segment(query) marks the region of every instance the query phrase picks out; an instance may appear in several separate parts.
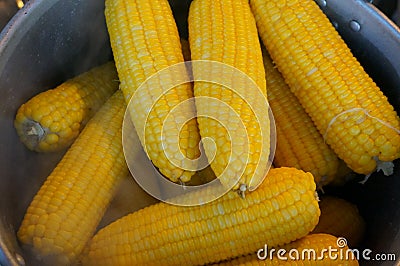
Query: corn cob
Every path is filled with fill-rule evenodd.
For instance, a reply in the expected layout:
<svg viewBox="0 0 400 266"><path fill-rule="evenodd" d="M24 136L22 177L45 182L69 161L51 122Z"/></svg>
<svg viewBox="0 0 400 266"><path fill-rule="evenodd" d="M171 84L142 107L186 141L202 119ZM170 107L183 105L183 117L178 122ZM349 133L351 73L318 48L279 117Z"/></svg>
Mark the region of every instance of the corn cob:
<svg viewBox="0 0 400 266"><path fill-rule="evenodd" d="M191 4L188 17L189 33L189 41L192 60L207 60L219 62L235 68L239 72L246 74L248 79L254 81L257 86L250 87L234 73L225 72L218 64L200 65L193 64L194 84L194 93L196 100L197 118L201 137L213 139L216 146L203 143L205 152L213 170L224 186L231 187L234 180L233 189L246 190L246 187L255 189L265 175L268 167L268 158L270 151L270 123L267 112L263 113L263 120L267 115L267 120L260 122L257 111L258 107L267 103L265 77L260 44L254 19L247 0L216 1L212 0L194 0ZM203 80L202 75L211 77L210 81L219 76L232 81L233 85L240 84L234 89L217 83L205 82L195 80ZM237 141L241 144L240 151L236 151L232 148ZM202 97L209 97L216 100L198 100ZM233 112L229 113L227 106L231 107ZM248 152L244 150L248 141ZM232 177L240 178L237 183ZM239 130L242 122L244 130ZM228 162L236 162L229 167ZM208 114L202 117L198 114ZM249 135L247 140L244 134ZM212 160L214 153L216 158ZM238 113L238 117L233 116Z"/></svg>
<svg viewBox="0 0 400 266"><path fill-rule="evenodd" d="M365 221L359 212L357 206L343 199L331 196L324 196L319 203L321 214L319 222L313 232L316 233L325 233L334 235L338 237L345 237L351 247L355 247L359 245L364 235L366 227Z"/></svg>
<svg viewBox="0 0 400 266"><path fill-rule="evenodd" d="M368 175L375 170L383 170L385 174L390 175L393 167L392 161L400 156L400 138L399 131L400 125L398 116L381 91L364 70L328 19L319 8L315 1L304 0L271 1L261 0L249 0L255 17L260 35L272 58L288 84L316 125L321 134L339 157L343 159L352 170L358 173Z"/></svg>
<svg viewBox="0 0 400 266"><path fill-rule="evenodd" d="M281 247L279 248L284 250L285 250L285 254L280 254L281 258L278 257L277 252L278 248L276 248L276 252L271 254L274 256L269 255L270 250L266 250L267 254L266 255L263 249L259 256L263 259L259 259L256 253L255 253L233 259L216 265L223 266L239 266L274 265L300 265L304 266L308 265L310 266L314 265L318 266L329 265L355 266L359 265L356 257L349 248L348 246L340 247L338 245L338 238L328 234L311 234ZM336 252L333 252L330 258L327 252L331 246L331 249L336 249ZM312 257L314 253L301 252L305 250L311 250L311 252L315 251L316 256ZM294 250L298 251L299 256L294 252L290 253L293 258L290 258L289 251ZM302 258L302 254L305 254Z"/></svg>
<svg viewBox="0 0 400 266"><path fill-rule="evenodd" d="M277 168L269 171L268 176L259 187L244 199L237 196L236 192L230 191L218 199L202 206L185 207L159 203L133 213L122 218L102 229L94 236L83 254L82 265L201 265L207 263L215 262L239 255L254 252L266 243L271 246L275 246L291 242L308 234L314 227L318 221L319 212L314 180L311 174L294 168ZM190 197L197 196L189 193Z"/></svg>
<svg viewBox="0 0 400 266"><path fill-rule="evenodd" d="M111 199L118 184L128 173L122 150L122 122L125 109L123 94L118 90L103 106L87 125L59 163L49 176L36 195L28 208L18 232L19 240L41 258L53 258L55 265L68 265L72 264L94 232Z"/></svg>
<svg viewBox="0 0 400 266"><path fill-rule="evenodd" d="M108 62L78 76L68 80L55 88L41 93L33 97L18 109L14 123L17 132L22 142L31 150L39 152L49 152L61 150L71 145L87 122L113 93L118 89L119 84L114 62Z"/></svg>
<svg viewBox="0 0 400 266"><path fill-rule="evenodd" d="M298 168L312 173L318 186L321 187L331 182L335 177L339 163L337 156L325 142L323 138L314 125L312 121L288 86L279 72L274 66L267 52L265 50L263 54L268 92L268 100L274 115L277 137L277 143L275 152L274 163L277 167L285 166Z"/></svg>
<svg viewBox="0 0 400 266"><path fill-rule="evenodd" d="M147 155L160 172L174 182L180 181L187 182L194 173L196 169L189 168L182 164L182 151L185 158L196 159L200 153L198 145L200 139L196 120L192 119L180 128L181 124L177 121L185 121L195 116L195 104L183 105L177 112L172 112L173 108L178 106L183 102L193 97L192 85L188 83L174 87L170 85L177 80L186 80L186 70L179 73L167 73L162 80L156 79L143 83L154 74L170 66L184 62L177 28L169 5L167 0L106 0L105 13L112 48L122 88L127 104L131 98L136 103L128 105L132 121ZM166 121L168 115L173 118ZM163 129L168 129L164 133Z"/></svg>

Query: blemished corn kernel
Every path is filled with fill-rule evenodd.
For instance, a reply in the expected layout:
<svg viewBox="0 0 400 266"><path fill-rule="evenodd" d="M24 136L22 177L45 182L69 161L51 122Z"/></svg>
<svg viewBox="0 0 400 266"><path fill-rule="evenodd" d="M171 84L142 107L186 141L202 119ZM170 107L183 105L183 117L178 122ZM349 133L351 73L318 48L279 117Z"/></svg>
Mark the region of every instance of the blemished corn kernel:
<svg viewBox="0 0 400 266"><path fill-rule="evenodd" d="M275 152L274 163L277 167L285 166L298 168L312 173L318 186L321 187L329 183L335 178L339 163L337 156L325 142L322 136L318 131L312 121L286 83L280 73L274 65L268 53L264 51L263 55L266 74L268 93L268 100L274 115L277 137L277 143Z"/></svg>
<svg viewBox="0 0 400 266"><path fill-rule="evenodd" d="M172 163L181 160L176 156L182 153L190 159L195 159L201 154L198 145L200 139L196 119L192 119L180 128L179 121L189 118L195 111L194 103L180 107L176 113L170 111L184 101L193 97L192 85L187 83L174 87L165 92L175 79L185 80L184 73L171 73L160 80L156 79L143 83L154 74L170 66L184 62L181 47L180 39L171 9L167 0L106 0L105 5L106 22L112 49L121 83L121 88L128 103L133 95L141 103L128 105L130 116L141 141L149 158L162 174L175 182L187 182L194 173L191 169L185 170L182 166ZM139 94L134 94L142 84L142 87ZM150 111L144 106L151 105ZM173 119L166 120L168 115ZM166 129L164 133L161 129Z"/></svg>
<svg viewBox="0 0 400 266"><path fill-rule="evenodd" d="M274 253L270 254L271 250L266 250L266 255L263 249L260 254L261 260L255 253L240 257L214 265L225 266L242 266L271 265L314 266L334 266L338 265L347 266L355 266L359 265L355 254L350 250L348 246L340 247L338 245L338 238L332 235L319 233L321 234L310 234L293 242L283 246L276 248ZM332 252L331 258L328 253L329 248L337 250L336 252ZM280 253L278 258L277 251L284 248L285 252L284 254ZM308 249L311 252L301 252Z"/></svg>
<svg viewBox="0 0 400 266"><path fill-rule="evenodd" d="M344 237L348 242L350 247L357 247L363 239L366 228L366 224L356 205L344 199L332 196L323 196L319 203L321 214L319 222L315 229L314 228L313 233L325 233L334 235L338 237Z"/></svg>
<svg viewBox="0 0 400 266"><path fill-rule="evenodd" d="M39 152L49 152L58 151L69 147L79 134L89 120L112 94L117 90L119 85L117 73L114 62L108 62L103 64L64 82L55 88L38 94L19 107L15 118L14 125L21 141L31 150Z"/></svg>
<svg viewBox="0 0 400 266"><path fill-rule="evenodd" d="M276 168L270 170L267 177L259 187L244 198L239 197L236 192L231 191L218 199L202 206L183 207L164 203L158 203L128 215L114 222L100 230L93 238L84 252L82 261L83 265L200 265L220 261L231 257L256 251L265 244L276 246L288 243L306 235L314 228L318 221L319 213L318 203L315 191L316 187L313 176L309 173L293 168ZM200 197L208 191L198 191L199 195L189 194L190 197L196 196Z"/></svg>
<svg viewBox="0 0 400 266"><path fill-rule="evenodd" d="M304 0L271 1L263 0L250 0L250 4L255 17L260 35L273 60L289 86L313 121L326 141L340 158L354 171L358 173L368 175L382 166L385 174L390 175L394 165L380 162L388 162L400 157L400 125L398 116L386 97L364 70L328 19L323 13L315 1ZM363 143L368 142L367 146L360 143L360 136L364 137ZM377 141L379 135L382 139Z"/></svg>
<svg viewBox="0 0 400 266"><path fill-rule="evenodd" d="M128 171L122 149L122 124L124 112L126 107L122 93L118 89L88 123L76 140L43 184L29 206L18 231L18 238L21 243L45 261L49 259L57 265L72 265L94 232L114 194L116 188L121 180L128 175Z"/></svg>
<svg viewBox="0 0 400 266"><path fill-rule="evenodd" d="M258 122L253 108L267 102L265 76L260 43L255 22L247 0L214 1L210 0L194 0L191 4L188 17L189 31L189 41L192 60L207 60L220 62L236 68L245 74L256 83L258 88L254 87L246 87L246 84L238 85L238 90L215 83L199 81L199 73L209 73L209 76L220 76L226 74L227 78L234 79L236 78L211 65L206 69L207 65L193 66L194 84L194 94L196 98L196 106L198 113L205 113L209 116L198 116L198 122L201 137L213 139L216 146L203 143L205 152L213 170L224 186L229 187L233 177L240 177L239 181L234 185L233 189L245 186L250 187L265 176L270 148L270 124L268 114L262 117L268 120L263 123ZM234 143L239 142L246 146L244 133L236 129L240 127L242 122L249 139L248 145L249 149L247 153L242 147L240 152L232 151ZM214 100L197 101L199 97L209 97ZM226 106L232 107L233 112L227 113ZM228 162L234 162L233 167L228 167ZM227 175L222 175L223 171L231 172ZM262 135L262 131L269 134ZM235 80L235 84L241 83ZM234 114L238 114L238 120ZM229 131L229 127L235 129Z"/></svg>

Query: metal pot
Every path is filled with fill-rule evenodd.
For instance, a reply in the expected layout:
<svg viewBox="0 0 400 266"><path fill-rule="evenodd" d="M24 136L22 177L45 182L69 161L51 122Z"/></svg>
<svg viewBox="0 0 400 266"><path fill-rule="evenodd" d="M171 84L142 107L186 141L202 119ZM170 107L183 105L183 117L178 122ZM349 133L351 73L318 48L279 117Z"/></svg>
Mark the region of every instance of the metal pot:
<svg viewBox="0 0 400 266"><path fill-rule="evenodd" d="M13 127L13 121L17 108L28 99L39 92L53 87L65 80L108 60L112 57L109 41L104 19L104 2L95 0L76 0L72 1L50 0L30 0L5 27L0 36L0 88L2 97L0 99L0 197L0 265L37 265L36 259L22 251L16 238L16 233L28 204L46 177L64 153L42 154L29 151L20 143ZM371 4L361 0L322 0L317 2L331 19L362 64L382 89L396 109L400 112L400 34L398 28ZM394 176L386 177L379 174L373 174L364 186L354 181L339 190L327 188L327 192L339 195L357 203L368 224L367 236L362 246L370 249L375 253L393 253L400 258L400 168L397 161ZM188 9L190 1L170 1L178 22L178 26L183 36L187 36L185 15ZM392 265L400 262L390 261L383 264ZM378 265L374 260L371 265Z"/></svg>

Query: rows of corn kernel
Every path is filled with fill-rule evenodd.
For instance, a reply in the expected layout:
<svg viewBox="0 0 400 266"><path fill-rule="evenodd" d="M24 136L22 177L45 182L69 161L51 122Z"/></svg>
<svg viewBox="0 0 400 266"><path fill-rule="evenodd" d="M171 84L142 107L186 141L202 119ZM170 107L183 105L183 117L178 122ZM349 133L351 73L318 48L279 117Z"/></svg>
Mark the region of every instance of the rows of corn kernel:
<svg viewBox="0 0 400 266"><path fill-rule="evenodd" d="M106 0L105 12L115 63L108 63L108 74L98 67L54 89L36 96L20 108L15 120L15 126L23 142L30 148L40 152L62 149L68 149L63 158L49 176L28 208L18 231L18 238L22 246L40 258L43 263L97 265L195 265L210 264L233 265L279 265L283 263L275 254L268 258L257 256L263 247L301 250L309 248L317 252L330 247L337 248L339 237L345 237L350 248L360 246L367 226L356 206L348 201L324 194L323 187L341 186L358 174L368 175L379 169L390 175L393 161L400 156L399 118L380 90L364 71L313 0L270 1L266 0L193 0L189 12L189 41L180 38L167 0ZM122 132L123 116L127 108L135 128L144 128L137 132L148 157L164 176L173 182L190 186L203 184L216 179L233 189L213 202L199 206L176 206L145 197L135 182L127 183L128 169L123 157ZM196 60L213 60L236 68L251 78L257 86L241 88L238 95L221 85L195 81L170 90L166 88L173 79L185 80L187 72L171 74L167 81L154 79L151 84L141 85L158 71L191 59ZM167 159L178 160L180 151L191 160L199 157L199 138L214 138L217 151L211 161L213 147L203 144L210 165L203 170L183 169ZM243 139L239 132L226 132L226 128L235 130L234 117L224 115L224 103L236 112L250 137L246 153L228 150L232 143ZM264 113L261 122L256 110L264 101L268 102L274 116L277 141L273 159L275 168L268 171L268 157L271 151L270 126L268 113ZM174 113L172 121L166 118L182 102L194 96L216 98L220 103L197 101ZM336 265L339 261L325 256L318 261L294 260L287 262L295 264ZM221 75L216 69L193 65L193 78L209 72L210 76ZM212 186L203 190L179 196L183 201L214 192ZM194 119L189 115L195 112L210 111L220 122L205 117ZM168 122L167 143L163 143L161 125ZM354 257L341 260L341 265L359 265ZM130 195L122 190L132 187L137 195ZM118 203L121 211L107 217ZM141 192L144 201L131 204ZM130 101L133 96L138 104L131 107ZM347 252L349 246L338 246ZM181 120L190 121L183 126Z"/></svg>

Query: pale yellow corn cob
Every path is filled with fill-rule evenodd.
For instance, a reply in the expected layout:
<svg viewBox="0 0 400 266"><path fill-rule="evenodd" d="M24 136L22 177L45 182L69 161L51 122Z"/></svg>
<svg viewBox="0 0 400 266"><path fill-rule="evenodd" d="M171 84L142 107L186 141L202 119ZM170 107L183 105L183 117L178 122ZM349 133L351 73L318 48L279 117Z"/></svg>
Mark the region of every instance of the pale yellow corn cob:
<svg viewBox="0 0 400 266"><path fill-rule="evenodd" d="M352 170L358 173L368 175L376 169L383 169L386 175L390 175L393 167L392 161L400 156L399 117L380 90L364 70L328 19L319 8L315 1L304 0L271 1L265 0L249 0L255 17L260 35L272 58L288 84L316 125L320 132L339 157L343 159Z"/></svg>
<svg viewBox="0 0 400 266"><path fill-rule="evenodd" d="M183 207L162 203L156 204L126 216L100 230L93 238L84 253L82 261L84 265L154 265L158 264L167 265L200 265L220 261L231 257L256 251L265 244L276 246L291 242L308 234L314 227L318 221L319 211L315 192L316 188L312 174L293 168L277 168L269 171L268 176L261 185L244 199L238 196L235 192L231 191L218 199L202 206ZM191 193L188 197L199 196L203 194L196 195Z"/></svg>
<svg viewBox="0 0 400 266"><path fill-rule="evenodd" d="M25 103L18 109L14 123L17 132L22 142L30 149L39 152L49 152L61 150L70 146L88 121L112 94L117 90L119 85L117 73L114 62L110 62L94 68L76 77L69 79L55 88L38 94Z"/></svg>
<svg viewBox="0 0 400 266"><path fill-rule="evenodd" d="M239 84L237 88L227 88L220 84L198 81L200 73L208 73L211 78L225 75L223 70L211 64L209 68L205 65L193 66L194 82L194 93L196 97L196 106L198 113L209 115L211 118L204 116L198 116L198 122L201 137L213 139L216 146L203 143L205 152L210 162L211 167L224 186L229 187L233 177L240 177L239 181L234 185L234 189L257 186L257 182L265 176L270 150L270 125L267 112L263 114L263 119L268 119L263 124L257 121L255 108L267 102L266 93L265 74L262 59L262 55L255 22L247 0L229 0L225 1L203 0L194 0L191 4L188 17L189 31L189 40L192 60L208 60L220 62L233 67L246 74L255 82L258 87L248 87L234 78L239 78L234 74L226 74L226 79L231 79L233 85ZM249 139L249 150L245 152L246 136L239 130L241 121L243 124ZM233 151L229 148L236 142L243 142L240 151ZM233 114L226 111L225 105L229 106L239 115L239 119L235 118ZM205 100L200 102L197 97L210 97L216 100L209 101ZM229 162L235 162L231 167L227 167ZM221 175L225 171L230 173L226 175ZM211 156L216 152L213 161ZM262 132L269 132L263 136ZM235 129L229 131L229 127Z"/></svg>
<svg viewBox="0 0 400 266"><path fill-rule="evenodd" d="M195 112L194 103L185 106L171 114L172 109L193 96L192 85L188 83L177 86L165 92L175 80L185 80L186 72L170 73L160 79L156 78L144 84L136 95L139 86L154 74L172 65L184 62L177 28L169 5L167 0L106 0L105 12L107 27L109 32L112 49L121 83L121 88L127 102L134 96L135 104L128 106L132 121L148 156L161 173L173 181L179 181L187 182L194 173L191 169L186 170L179 164L181 160L179 156L181 151L184 156L190 159L196 159L200 153L198 145L200 139L196 120L192 119L184 125L180 131L180 122L192 117ZM167 115L173 116L170 120L166 121ZM146 106L151 106L149 111ZM163 128L168 130L162 132Z"/></svg>
<svg viewBox="0 0 400 266"><path fill-rule="evenodd" d="M320 187L329 183L334 179L337 172L339 161L336 155L325 142L322 136L314 125L312 121L303 108L296 97L292 92L277 69L266 51L263 53L268 92L268 100L274 115L277 137L277 143L275 152L274 163L277 167L286 166L298 168L312 173L318 186Z"/></svg>
<svg viewBox="0 0 400 266"><path fill-rule="evenodd" d="M102 217L111 199L118 184L129 173L125 162L122 149L122 122L125 109L124 97L119 89L103 106L89 122L41 187L28 208L18 232L18 238L24 246L33 250L34 254L46 261L46 259L51 259L55 265L71 265L83 249L86 243L90 239Z"/></svg>
<svg viewBox="0 0 400 266"><path fill-rule="evenodd" d="M344 237L348 242L350 247L357 247L360 243L364 236L366 228L366 224L356 205L343 199L331 196L324 196L319 203L321 214L319 222L315 229L312 231L315 233L325 233L334 235L338 237Z"/></svg>
<svg viewBox="0 0 400 266"><path fill-rule="evenodd" d="M264 249L260 253L261 260L255 253L233 259L216 265L223 266L234 266L279 265L284 265L321 266L330 265L334 266L338 265L345 266L355 266L359 265L355 253L354 255L348 246L340 247L338 245L338 238L328 234L311 234L279 248L275 248L275 252L270 255L271 249ZM277 252L280 248L285 250L285 254L280 253L281 258L278 257ZM335 252L331 252L331 258L328 253L329 248L337 250ZM311 253L305 252L303 257L301 257L304 250L310 250ZM296 253L290 250L298 251L299 256L296 258ZM293 256L293 259L290 258L289 253ZM313 251L315 251L315 257L313 257Z"/></svg>

